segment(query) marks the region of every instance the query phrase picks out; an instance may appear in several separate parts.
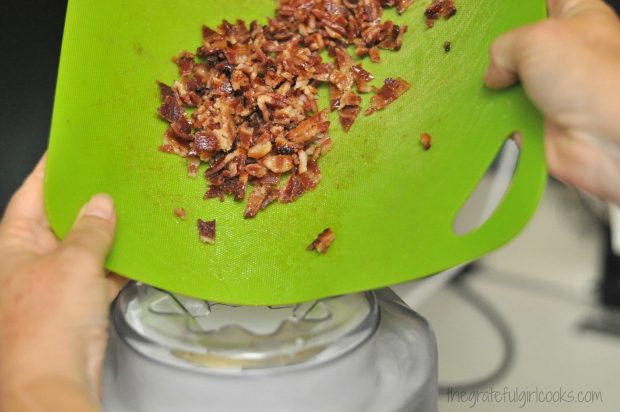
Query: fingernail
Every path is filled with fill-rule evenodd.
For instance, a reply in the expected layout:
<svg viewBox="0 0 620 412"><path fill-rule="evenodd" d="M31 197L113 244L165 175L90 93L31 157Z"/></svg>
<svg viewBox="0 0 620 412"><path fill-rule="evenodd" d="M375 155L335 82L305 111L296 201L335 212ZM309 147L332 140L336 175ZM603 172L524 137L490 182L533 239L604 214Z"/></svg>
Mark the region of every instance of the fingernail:
<svg viewBox="0 0 620 412"><path fill-rule="evenodd" d="M114 206L112 198L106 194L98 194L93 196L90 200L85 206L83 210L83 215L88 216L92 216L100 218L105 220L109 220L113 217L114 213Z"/></svg>

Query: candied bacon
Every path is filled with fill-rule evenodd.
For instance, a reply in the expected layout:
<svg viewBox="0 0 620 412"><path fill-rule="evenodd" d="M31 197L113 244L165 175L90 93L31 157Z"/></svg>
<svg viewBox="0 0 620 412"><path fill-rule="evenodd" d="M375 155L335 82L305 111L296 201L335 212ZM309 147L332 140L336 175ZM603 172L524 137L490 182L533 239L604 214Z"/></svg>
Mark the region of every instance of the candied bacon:
<svg viewBox="0 0 620 412"><path fill-rule="evenodd" d="M426 25L430 28L434 27L434 22L443 16L446 20L451 18L456 14L457 10L453 0L433 0L432 4L426 9L424 14L426 19Z"/></svg>
<svg viewBox="0 0 620 412"><path fill-rule="evenodd" d="M395 2L396 10L397 8L397 13L401 15L410 7L414 0L396 0Z"/></svg>
<svg viewBox="0 0 620 412"><path fill-rule="evenodd" d="M181 207L182 208L175 208L174 211L175 216L182 220L185 220L186 218L186 213L185 209Z"/></svg>
<svg viewBox="0 0 620 412"><path fill-rule="evenodd" d="M315 250L322 254L326 253L333 242L335 238L333 231L329 228L324 229L317 237L306 249L310 251Z"/></svg>
<svg viewBox="0 0 620 412"><path fill-rule="evenodd" d="M216 221L214 220L208 221L204 221L198 218L197 223L198 231L200 240L205 243L213 244L215 243L216 227Z"/></svg>
<svg viewBox="0 0 620 412"><path fill-rule="evenodd" d="M422 133L420 136L420 142L424 150L427 151L431 148L432 140L432 138L430 134L426 133Z"/></svg>
<svg viewBox="0 0 620 412"><path fill-rule="evenodd" d="M205 173L208 184L204 199L232 197L238 201L248 198L244 216L249 219L275 201L290 203L307 191L315 189L321 180L318 162L332 147L329 128L328 110L319 109L318 87L325 84L329 89L331 111L337 111L343 129L348 132L361 112L361 94L371 92L370 82L375 78L351 57L347 48L353 46L356 55L378 63L381 59L380 50L399 50L408 27L383 19L383 8L394 8L401 15L414 0L277 0L276 18L268 18L266 24L223 21L218 28L202 27L202 43L195 52L183 51L172 59L178 68L179 78L170 86L157 81L162 101L157 114L169 124L159 150L187 158L188 176L195 177L202 162L209 166ZM384 86L378 89L366 114L383 109L408 89L410 84L400 79L386 79ZM449 18L456 10L452 0L435 0L425 16L431 21L442 16ZM199 221L199 230L211 229L211 222ZM322 52L327 52L333 61L324 60Z"/></svg>
<svg viewBox="0 0 620 412"><path fill-rule="evenodd" d="M372 98L371 106L365 113L366 115L370 115L379 110L381 110L394 101L410 88L410 84L401 78L394 79L388 78L384 80L384 84L376 93Z"/></svg>

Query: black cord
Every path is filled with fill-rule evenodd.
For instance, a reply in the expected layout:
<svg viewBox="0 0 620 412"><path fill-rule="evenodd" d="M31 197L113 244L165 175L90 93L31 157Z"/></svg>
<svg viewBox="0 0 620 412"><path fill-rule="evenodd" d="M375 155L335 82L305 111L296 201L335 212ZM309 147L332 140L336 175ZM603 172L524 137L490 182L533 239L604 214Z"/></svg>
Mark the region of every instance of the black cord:
<svg viewBox="0 0 620 412"><path fill-rule="evenodd" d="M465 279L461 278L451 284L452 288L461 298L469 303L481 313L489 322L497 332L504 348L504 354L501 363L497 369L487 376L477 380L470 382L451 385L439 385L439 395L447 395L451 392L468 392L475 391L487 388L494 383L502 378L509 370L514 362L515 354L515 341L509 327L503 318L497 311L488 301L468 287Z"/></svg>

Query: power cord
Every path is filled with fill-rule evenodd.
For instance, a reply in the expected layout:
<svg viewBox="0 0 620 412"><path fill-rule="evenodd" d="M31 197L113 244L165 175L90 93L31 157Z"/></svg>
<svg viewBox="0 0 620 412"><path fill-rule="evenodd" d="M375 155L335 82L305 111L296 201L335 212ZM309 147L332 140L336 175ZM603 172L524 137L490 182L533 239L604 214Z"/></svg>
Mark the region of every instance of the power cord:
<svg viewBox="0 0 620 412"><path fill-rule="evenodd" d="M502 378L511 368L515 358L515 342L511 331L507 323L494 307L483 297L469 287L466 281L466 276L459 276L450 286L463 300L467 302L476 309L484 316L497 332L503 347L503 357L501 362L497 369L485 377L469 382L451 385L439 385L439 394L444 396L456 392L468 392L480 390L487 388Z"/></svg>

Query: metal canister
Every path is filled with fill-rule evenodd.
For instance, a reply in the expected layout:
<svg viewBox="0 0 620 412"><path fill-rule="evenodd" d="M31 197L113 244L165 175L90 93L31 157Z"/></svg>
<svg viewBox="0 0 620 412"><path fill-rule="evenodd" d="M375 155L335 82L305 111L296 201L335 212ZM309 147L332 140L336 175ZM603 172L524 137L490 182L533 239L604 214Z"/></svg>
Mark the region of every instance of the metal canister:
<svg viewBox="0 0 620 412"><path fill-rule="evenodd" d="M185 297L141 284L131 283L120 294L112 310L112 332L104 375L104 408L105 412L236 411L313 411L356 412L437 411L437 356L434 335L427 322L409 308L389 289L372 292L347 295L294 305L262 307L232 306Z"/></svg>

